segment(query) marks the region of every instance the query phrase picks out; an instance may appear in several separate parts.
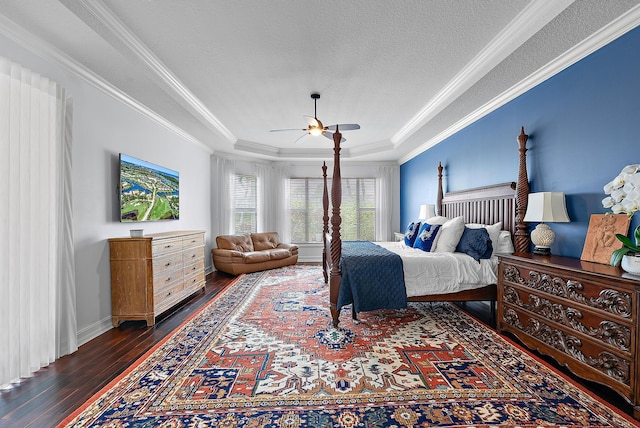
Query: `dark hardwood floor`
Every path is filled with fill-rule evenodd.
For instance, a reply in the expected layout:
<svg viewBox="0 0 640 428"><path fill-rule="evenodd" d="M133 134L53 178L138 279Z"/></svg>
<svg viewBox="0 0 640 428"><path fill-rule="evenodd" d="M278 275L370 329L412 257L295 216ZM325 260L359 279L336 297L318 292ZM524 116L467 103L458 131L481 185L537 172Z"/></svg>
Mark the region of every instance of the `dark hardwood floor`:
<svg viewBox="0 0 640 428"><path fill-rule="evenodd" d="M73 354L61 358L47 367L42 369L10 390L0 391L0 427L54 427L106 385L119 375L141 356L206 304L226 286L234 280L232 276L217 272L213 272L207 276L205 292L196 294L188 301L156 319L155 327L147 327L143 321L132 321L123 323L119 328L111 330L83 345ZM632 407L616 394L601 386L586 382L581 383L630 415L632 411ZM485 323L489 324L490 314L488 305L471 302L464 305L464 309Z"/></svg>
<svg viewBox="0 0 640 428"><path fill-rule="evenodd" d="M214 271L207 276L205 292L196 294L185 303L156 318L156 325L147 328L145 321L128 321L121 324L119 328L110 330L80 347L75 353L63 357L39 371L10 390L0 391L0 427L54 427L66 417L121 373L141 356L206 304L227 285L233 281L235 277Z"/></svg>

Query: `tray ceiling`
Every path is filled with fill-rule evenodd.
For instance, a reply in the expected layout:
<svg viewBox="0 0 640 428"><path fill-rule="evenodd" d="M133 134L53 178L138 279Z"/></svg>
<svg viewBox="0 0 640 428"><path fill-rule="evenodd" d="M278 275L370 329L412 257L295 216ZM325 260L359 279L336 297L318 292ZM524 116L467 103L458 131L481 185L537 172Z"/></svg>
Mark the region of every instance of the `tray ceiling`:
<svg viewBox="0 0 640 428"><path fill-rule="evenodd" d="M294 143L303 132L268 132L272 129L307 127L303 114L313 115L312 91L321 93L316 112L324 124L359 123L361 130L344 132L343 154L345 159L405 161L639 24L638 1L502 0L423 0L392 2L380 0L285 0L275 1L169 0L72 0L46 1L2 0L0 31L33 49L44 50L66 66L138 104L184 136L212 151L271 159L307 159L329 156L333 143L326 138L307 136Z"/></svg>

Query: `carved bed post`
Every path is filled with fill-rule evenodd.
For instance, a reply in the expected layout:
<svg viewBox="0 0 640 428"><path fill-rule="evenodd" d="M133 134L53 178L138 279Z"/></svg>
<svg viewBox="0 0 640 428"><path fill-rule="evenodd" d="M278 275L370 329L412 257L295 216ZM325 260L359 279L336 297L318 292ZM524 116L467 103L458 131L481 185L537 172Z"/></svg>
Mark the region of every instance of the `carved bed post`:
<svg viewBox="0 0 640 428"><path fill-rule="evenodd" d="M438 167L438 181L437 202L437 215L442 216L443 216L442 210L443 188L442 181L443 173L442 175L443 167L440 161Z"/></svg>
<svg viewBox="0 0 640 428"><path fill-rule="evenodd" d="M519 144L519 167L518 180L516 188L516 221L515 244L515 249L516 253L528 253L530 250L530 238L527 224L523 221L526 213L528 202L528 197L530 190L526 165L526 144L529 136L524 131L524 127L522 127L521 132L517 139Z"/></svg>
<svg viewBox="0 0 640 428"><path fill-rule="evenodd" d="M341 185L340 158L340 144L342 136L336 125L336 131L333 135L334 143L334 165L332 181L332 190L331 194L332 212L331 222L332 226L331 242L330 246L331 252L330 293L330 308L333 326L337 329L339 321L339 312L337 308L341 279L341 271L340 267L341 257L341 249L342 245L340 233L341 220L340 211L342 190Z"/></svg>
<svg viewBox="0 0 640 428"><path fill-rule="evenodd" d="M329 205L327 183L327 169L326 162L323 162L322 170L323 172L323 181L324 185L323 192L323 229L322 233L323 251L322 261L323 265L323 274L325 283L329 282L328 281L327 250L326 252L327 247L326 236L329 230L328 227L329 216L328 215L328 209Z"/></svg>

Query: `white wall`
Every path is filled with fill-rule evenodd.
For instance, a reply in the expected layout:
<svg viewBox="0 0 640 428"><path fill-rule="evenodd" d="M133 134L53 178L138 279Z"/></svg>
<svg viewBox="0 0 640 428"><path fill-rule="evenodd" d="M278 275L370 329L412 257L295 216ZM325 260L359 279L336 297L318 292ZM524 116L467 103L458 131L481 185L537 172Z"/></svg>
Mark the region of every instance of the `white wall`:
<svg viewBox="0 0 640 428"><path fill-rule="evenodd" d="M122 152L179 171L180 175L180 220L142 223L145 233L190 229L206 230L206 256L210 254L211 241L210 224L210 152L180 137L155 121L99 90L52 60L48 60L41 53L35 54L0 35L0 54L62 84L73 98L72 178L74 239L76 274L76 296L78 339L81 344L111 328L110 271L108 237L129 236L129 229L139 227L119 222L117 189L118 179L118 154ZM211 271L211 257L205 257L206 269Z"/></svg>

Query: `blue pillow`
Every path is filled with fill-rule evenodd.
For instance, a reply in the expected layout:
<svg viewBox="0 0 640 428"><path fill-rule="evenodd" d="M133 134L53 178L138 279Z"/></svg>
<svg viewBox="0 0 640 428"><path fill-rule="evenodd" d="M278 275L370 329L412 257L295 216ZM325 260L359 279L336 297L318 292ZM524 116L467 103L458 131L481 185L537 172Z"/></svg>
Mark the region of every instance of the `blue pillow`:
<svg viewBox="0 0 640 428"><path fill-rule="evenodd" d="M458 252L466 253L477 261L481 259L489 259L491 256L493 251L492 242L489 236L488 231L484 228L469 228L465 226L462 236L456 248L457 253Z"/></svg>
<svg viewBox="0 0 640 428"><path fill-rule="evenodd" d="M423 223L420 228L414 243L413 247L420 249L427 252L430 252L438 232L441 226L439 225L431 225L427 223Z"/></svg>
<svg viewBox="0 0 640 428"><path fill-rule="evenodd" d="M420 226L420 222L413 222L408 225L408 226L405 233L404 240L405 245L412 247L417 237Z"/></svg>

